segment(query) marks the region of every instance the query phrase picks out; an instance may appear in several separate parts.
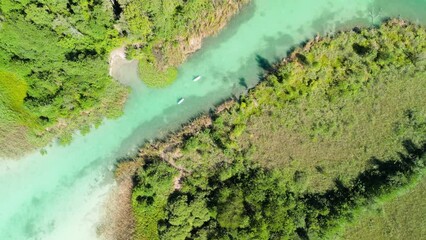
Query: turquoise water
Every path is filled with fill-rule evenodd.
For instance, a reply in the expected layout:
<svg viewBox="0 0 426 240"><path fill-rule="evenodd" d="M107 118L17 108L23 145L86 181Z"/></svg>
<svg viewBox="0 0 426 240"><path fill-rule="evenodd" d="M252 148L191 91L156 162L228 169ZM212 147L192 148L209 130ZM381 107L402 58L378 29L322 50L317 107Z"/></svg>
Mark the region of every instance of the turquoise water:
<svg viewBox="0 0 426 240"><path fill-rule="evenodd" d="M115 69L116 75L131 83L133 90L126 107L124 116L117 120L109 120L86 136L76 135L72 144L66 147L61 147L54 144L46 149L48 154L44 156L34 153L18 161L6 160L0 162L0 239L96 239L96 227L102 212L102 204L114 184L111 173L115 158L134 152L144 141L156 138L177 127L201 112L207 111L215 104L234 95L239 95L258 82L258 75L261 71L258 62L261 58L271 62L275 59L284 57L291 48L317 34L331 33L339 29L376 23L382 18L393 16L399 16L426 24L426 0L351 0L257 0L247 7L217 36L206 41L202 49L191 57L179 70L179 77L175 83L168 88L160 90L147 89L137 78L135 64L123 64L121 69ZM204 76L198 83L191 80L198 74ZM181 96L186 100L180 105L175 104Z"/></svg>

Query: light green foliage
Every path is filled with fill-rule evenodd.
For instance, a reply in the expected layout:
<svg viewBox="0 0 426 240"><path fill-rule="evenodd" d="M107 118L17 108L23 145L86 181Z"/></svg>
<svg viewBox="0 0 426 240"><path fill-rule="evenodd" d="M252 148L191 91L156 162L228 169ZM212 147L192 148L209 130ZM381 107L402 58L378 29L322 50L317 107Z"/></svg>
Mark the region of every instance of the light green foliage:
<svg viewBox="0 0 426 240"><path fill-rule="evenodd" d="M1 115L0 124L0 146L2 146L0 153L10 155L17 151L22 147L29 147L30 143L26 136L29 134L28 129L21 127L24 126L28 126L34 129L38 129L40 126L37 120L38 119L23 106L28 87L27 83L16 75L10 72L0 71L0 117Z"/></svg>
<svg viewBox="0 0 426 240"><path fill-rule="evenodd" d="M279 67L276 73L243 100L239 107L239 114L221 116L231 123L233 128L242 124L247 126L245 131L236 142L241 146L253 145L258 149L252 159L267 167L279 167L285 169L289 178L294 176L298 172L310 176L300 181L300 186L310 191L322 191L334 185L333 179L338 178L346 183L360 172L367 168L371 157L386 159L394 157L398 151L404 151L400 143L406 139L411 139L417 144L421 144L424 126L420 124L426 117L425 100L425 61L420 58L413 63L410 56L425 54L426 44L421 39L425 37L425 29L414 25L387 24L377 29L363 30L360 34L353 32L325 38L316 43L306 50L299 49L293 54L294 60ZM382 55L389 55L398 60L385 62L380 60ZM358 46L362 44L370 49L361 51ZM408 122L417 123L414 132ZM399 130L400 125L404 130Z"/></svg>
<svg viewBox="0 0 426 240"><path fill-rule="evenodd" d="M138 36L145 41L147 41L148 37L152 32L152 29L153 25L148 16L147 17L147 12L143 7L143 6L140 1L133 1L128 4L127 5L125 9L124 14L126 17L126 19L131 19L131 21L128 21L129 29L132 33Z"/></svg>
<svg viewBox="0 0 426 240"><path fill-rule="evenodd" d="M0 65L1 71L11 72L25 81L27 86L23 106L19 112L13 113L16 118L28 118L22 112L31 112L31 121L17 126L30 143L11 151L1 148L0 155L9 155L13 152L20 152L25 149L43 146L54 137L59 137L61 143L70 143L73 130L80 128L86 129L93 124L99 125L104 117L119 117L129 89L114 82L108 75L108 55L110 50L126 43L129 57L138 59L140 63L139 70L141 78L151 87L163 87L172 83L177 75L177 67L189 53L196 50L189 42L193 38L199 41L204 37L215 33L247 0L220 1L216 2L204 0L179 1L135 0L105 1L77 0L61 1L57 0L1 0L0 5ZM3 134L1 141L12 138L14 134Z"/></svg>
<svg viewBox="0 0 426 240"><path fill-rule="evenodd" d="M366 210L379 203L387 202L406 189L415 185L424 174L426 161L426 104L425 100L426 76L426 63L423 56L426 51L426 28L397 21L391 21L378 28L347 32L312 43L307 47L295 51L291 60L268 68L270 75L230 109L214 116L212 126L191 136L187 136L173 152L181 152L182 156L175 157L174 164L187 170L180 190L169 193L163 207L157 209L162 215L157 232L151 232L143 238L178 239L326 239L334 236ZM160 159L166 154L162 153L152 155ZM258 57L259 65L265 65L265 61ZM205 217L195 217L193 209L197 209L198 216ZM137 205L133 211L142 211ZM136 214L138 222L144 220Z"/></svg>
<svg viewBox="0 0 426 240"><path fill-rule="evenodd" d="M199 41L206 36L211 35L218 31L229 18L244 4L249 0L216 1L204 0L193 0L189 1L177 0L151 1L153 0L138 0L126 1L122 0L121 4L124 10L122 17L120 26L127 34L130 43L128 47L129 56L140 61L139 71L142 80L150 87L163 87L172 83L176 77L176 67L181 64L189 53L197 50L197 44L192 45L191 41L195 39L195 42Z"/></svg>
<svg viewBox="0 0 426 240"><path fill-rule="evenodd" d="M420 226L422 223L426 222L426 203L424 200L426 197L426 178L423 178L420 183L413 188L406 191L402 192L397 196L389 201L376 204L373 208L369 208L362 212L360 218L351 226L350 224L340 236L339 239L355 240L360 239L375 239L379 240L400 239L422 239L426 234L426 229Z"/></svg>
<svg viewBox="0 0 426 240"><path fill-rule="evenodd" d="M178 71L175 67L171 67L163 71L159 70L152 64L147 62L141 61L139 64L139 75L141 79L151 79L147 81L143 81L150 87L155 88L159 88L167 86L171 84L177 77Z"/></svg>
<svg viewBox="0 0 426 240"><path fill-rule="evenodd" d="M108 75L108 69L107 56L110 49L116 47L121 42L118 31L114 29L113 13L110 4L97 1L58 1L54 0L40 1L16 1L6 0L0 2L0 66L2 71L11 72L17 77L5 79L2 74L0 87L4 91L9 91L11 85L15 85L15 79L23 79L12 91L19 96L19 101L14 97L13 109L20 118L27 118L31 112L31 121L20 122L20 128L24 131L23 138L28 139L33 147L43 146L54 137L58 136L69 141L72 131L82 125L89 125L102 120L106 111L112 112L107 117L119 115L128 91L125 87L114 83ZM1 148L0 155L9 154L8 147ZM14 153L28 149L27 144L23 144L22 149L15 149ZM114 100L110 106L106 106L107 98ZM1 137L13 139L13 134L6 134Z"/></svg>
<svg viewBox="0 0 426 240"><path fill-rule="evenodd" d="M26 82L19 78L14 74L0 71L0 98L6 106L8 106L16 111L21 111L23 107L24 99L26 95L28 87Z"/></svg>

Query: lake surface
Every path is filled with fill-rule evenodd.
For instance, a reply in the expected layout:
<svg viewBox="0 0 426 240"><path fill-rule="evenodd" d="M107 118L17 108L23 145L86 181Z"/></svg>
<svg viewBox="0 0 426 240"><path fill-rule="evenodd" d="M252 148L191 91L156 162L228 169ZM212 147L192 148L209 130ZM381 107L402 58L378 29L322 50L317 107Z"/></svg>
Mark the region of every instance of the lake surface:
<svg viewBox="0 0 426 240"><path fill-rule="evenodd" d="M0 161L0 239L80 239L97 239L96 229L102 210L102 204L114 184L111 170L116 159L132 153L145 141L161 136L202 112L207 111L216 104L233 95L239 95L258 82L258 75L261 71L258 61L272 61L286 56L287 52L300 43L319 34L331 33L337 30L351 28L357 25L378 24L381 18L399 16L421 23L426 24L426 0L265 0L256 0L247 7L217 36L206 40L201 50L195 54L179 68L179 76L176 82L168 88L159 90L147 89L137 78L135 64L122 64L120 69L114 69L114 75L131 84L133 89L122 117L116 120L109 120L97 129L93 129L86 137L76 134L71 145L64 147L54 144L47 148L47 155L34 153L18 161L10 160ZM204 77L198 82L191 81L197 74ZM182 97L186 99L181 105L177 105L177 100Z"/></svg>

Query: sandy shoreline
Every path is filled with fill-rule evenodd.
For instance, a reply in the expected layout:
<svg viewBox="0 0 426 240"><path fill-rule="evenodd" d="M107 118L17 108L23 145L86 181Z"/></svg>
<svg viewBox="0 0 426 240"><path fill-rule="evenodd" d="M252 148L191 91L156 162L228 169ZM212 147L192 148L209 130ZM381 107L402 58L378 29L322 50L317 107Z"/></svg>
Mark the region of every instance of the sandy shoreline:
<svg viewBox="0 0 426 240"><path fill-rule="evenodd" d="M109 75L122 84L128 86L133 86L135 83L140 81L138 75L138 60L126 60L126 51L124 46L113 50L110 55L109 60Z"/></svg>

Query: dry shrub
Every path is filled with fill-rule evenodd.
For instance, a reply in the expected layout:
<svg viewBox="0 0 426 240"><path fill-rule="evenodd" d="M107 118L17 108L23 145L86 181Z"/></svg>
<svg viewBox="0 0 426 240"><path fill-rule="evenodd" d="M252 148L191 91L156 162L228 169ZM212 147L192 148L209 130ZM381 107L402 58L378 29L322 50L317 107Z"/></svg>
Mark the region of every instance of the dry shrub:
<svg viewBox="0 0 426 240"><path fill-rule="evenodd" d="M111 193L106 203L105 214L103 223L99 226L98 231L100 237L104 239L111 240L128 240L133 238L134 230L134 219L131 201L132 191L133 186L132 179L129 177L122 179Z"/></svg>

